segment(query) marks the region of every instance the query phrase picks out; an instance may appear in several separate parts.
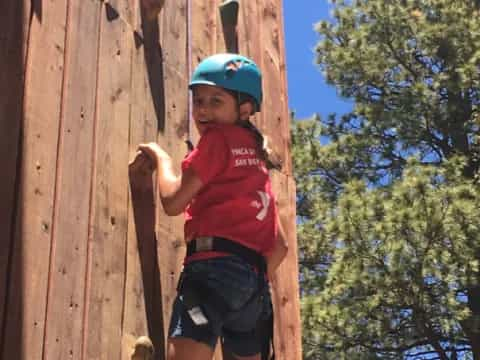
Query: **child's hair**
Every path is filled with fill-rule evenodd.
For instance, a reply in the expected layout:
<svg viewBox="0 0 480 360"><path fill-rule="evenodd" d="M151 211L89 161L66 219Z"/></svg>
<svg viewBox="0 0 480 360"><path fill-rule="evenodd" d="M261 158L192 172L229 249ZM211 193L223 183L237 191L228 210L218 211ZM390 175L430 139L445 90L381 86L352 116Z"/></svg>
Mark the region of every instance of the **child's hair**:
<svg viewBox="0 0 480 360"><path fill-rule="evenodd" d="M265 162L267 169L281 170L282 166L281 160L275 156L272 150L268 144L268 138L262 134L258 128L249 120L244 120L239 123L239 125L248 130L251 131L255 139L257 146L257 150L259 153L261 159ZM237 98L238 104L239 106L246 102L250 102L254 108L253 113L257 112L256 106L257 106L256 102L254 98L248 94L227 90L229 92Z"/></svg>
<svg viewBox="0 0 480 360"><path fill-rule="evenodd" d="M240 126L241 126L250 131L251 131L254 136L257 146L257 150L259 153L261 159L265 162L267 169L271 169L280 170L282 169L282 164L281 160L275 157L273 152L268 145L268 138L263 135L258 129L250 120L240 122Z"/></svg>

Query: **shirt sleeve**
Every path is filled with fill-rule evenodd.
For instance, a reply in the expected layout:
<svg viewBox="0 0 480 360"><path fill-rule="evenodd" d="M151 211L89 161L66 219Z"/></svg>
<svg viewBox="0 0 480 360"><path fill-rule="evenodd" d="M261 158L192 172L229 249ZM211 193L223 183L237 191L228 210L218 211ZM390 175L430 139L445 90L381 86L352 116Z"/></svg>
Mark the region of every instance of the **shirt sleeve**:
<svg viewBox="0 0 480 360"><path fill-rule="evenodd" d="M228 161L230 156L229 148L225 138L221 131L216 129L212 129L203 134L197 146L182 162L182 172L189 168L193 169L196 174L201 180L204 185L206 185L211 182L213 178L224 172L228 165Z"/></svg>

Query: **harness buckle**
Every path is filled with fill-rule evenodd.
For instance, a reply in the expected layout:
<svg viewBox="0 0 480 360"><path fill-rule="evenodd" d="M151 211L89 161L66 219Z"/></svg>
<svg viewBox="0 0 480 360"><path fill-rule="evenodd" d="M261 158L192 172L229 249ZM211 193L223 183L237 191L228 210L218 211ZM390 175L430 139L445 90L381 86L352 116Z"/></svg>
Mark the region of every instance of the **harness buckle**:
<svg viewBox="0 0 480 360"><path fill-rule="evenodd" d="M197 237L196 240L195 249L197 252L208 251L212 250L213 248L213 244L214 238L212 237Z"/></svg>

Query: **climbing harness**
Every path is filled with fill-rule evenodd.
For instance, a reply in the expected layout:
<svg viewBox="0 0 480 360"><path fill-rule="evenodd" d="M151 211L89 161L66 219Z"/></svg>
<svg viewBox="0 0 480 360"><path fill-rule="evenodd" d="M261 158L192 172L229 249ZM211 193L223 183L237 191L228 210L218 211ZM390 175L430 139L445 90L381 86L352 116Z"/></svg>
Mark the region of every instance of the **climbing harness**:
<svg viewBox="0 0 480 360"><path fill-rule="evenodd" d="M274 360L273 343L273 311L270 298L264 294L268 289L268 284L266 280L266 263L264 257L257 252L236 242L220 237L198 237L187 244L187 258L195 253L209 251L222 252L238 256L246 262L256 268L260 279L258 288L246 303L239 309L232 310L223 298L217 294L215 290L209 288L205 283L205 279L195 274L183 272L179 281L177 289L178 293L182 296L183 301L192 320L198 326L209 326L208 316L202 307L202 303L212 303L217 311L222 317L228 316L244 309L250 305L255 301L263 301L263 311L257 322L256 328L248 332L240 332L229 330L223 330L237 338L249 336L254 332L256 337L261 340L261 348L262 360ZM272 356L269 355L272 349ZM264 303L268 300L268 304Z"/></svg>

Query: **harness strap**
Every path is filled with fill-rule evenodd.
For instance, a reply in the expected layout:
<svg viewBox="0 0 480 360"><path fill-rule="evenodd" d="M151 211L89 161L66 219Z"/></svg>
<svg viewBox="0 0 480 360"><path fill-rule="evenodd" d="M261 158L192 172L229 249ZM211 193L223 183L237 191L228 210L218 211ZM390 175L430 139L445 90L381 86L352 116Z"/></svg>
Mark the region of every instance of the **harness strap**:
<svg viewBox="0 0 480 360"><path fill-rule="evenodd" d="M260 273L266 274L266 262L264 257L256 251L240 244L225 238L219 237L198 237L187 243L187 258L198 252L209 251L214 251L223 252L238 256L251 265L257 268ZM261 356L262 360L275 360L275 353L273 345L273 309L271 309L269 316L258 321L257 326L254 330L261 343ZM227 312L227 308L223 302L217 300L215 303L218 310ZM198 293L202 299L213 296L211 293L207 295L204 288L201 290L197 288ZM259 288L245 306L247 306L262 290L266 283L262 283ZM236 337L246 336L252 332L240 333L242 332L235 332ZM229 332L226 328L222 330ZM194 282L198 285L199 282Z"/></svg>
<svg viewBox="0 0 480 360"><path fill-rule="evenodd" d="M251 265L257 268L261 273L266 273L266 264L265 259L261 254L256 251L238 243L228 239L220 237L215 237L198 237L190 241L187 245L187 258L197 252L210 251L214 251L223 252L238 256Z"/></svg>

